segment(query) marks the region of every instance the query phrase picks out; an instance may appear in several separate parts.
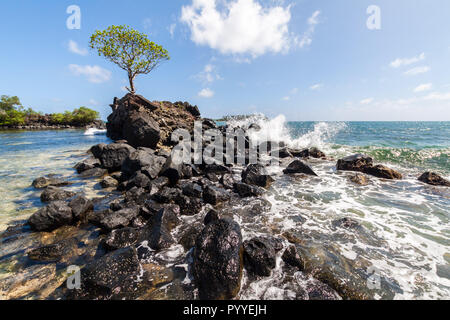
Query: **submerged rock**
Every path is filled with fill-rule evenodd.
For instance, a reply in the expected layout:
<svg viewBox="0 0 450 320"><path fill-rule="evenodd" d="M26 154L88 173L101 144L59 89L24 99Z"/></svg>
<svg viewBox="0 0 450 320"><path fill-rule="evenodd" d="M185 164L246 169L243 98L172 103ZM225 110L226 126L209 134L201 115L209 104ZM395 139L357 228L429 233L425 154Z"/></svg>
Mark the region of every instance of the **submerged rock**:
<svg viewBox="0 0 450 320"><path fill-rule="evenodd" d="M257 186L245 184L246 183L235 183L234 185L234 189L239 195L239 196L244 198L247 197L254 197L259 196L263 194L265 190L262 188Z"/></svg>
<svg viewBox="0 0 450 320"><path fill-rule="evenodd" d="M245 268L252 274L259 276L270 276L271 270L275 268L276 264L275 258L276 254L275 250L271 243L265 239L260 237L258 238L254 238L249 241L245 241L243 245L244 251L243 255Z"/></svg>
<svg viewBox="0 0 450 320"><path fill-rule="evenodd" d="M76 194L73 192L64 190L56 187L50 186L49 186L41 193L40 198L42 202L49 202L53 201L64 200L72 197Z"/></svg>
<svg viewBox="0 0 450 320"><path fill-rule="evenodd" d="M76 164L74 167L79 174L90 169L93 169L101 166L101 164L99 160L95 158L89 158L87 159L82 161Z"/></svg>
<svg viewBox="0 0 450 320"><path fill-rule="evenodd" d="M282 256L282 259L286 264L296 268L301 272L304 268L305 263L297 250L296 246L294 245L290 245L284 252Z"/></svg>
<svg viewBox="0 0 450 320"><path fill-rule="evenodd" d="M72 238L73 239L68 239L60 241L56 243L44 246L32 250L26 255L32 260L42 262L62 262L63 259L75 254L75 250L77 247L77 240Z"/></svg>
<svg viewBox="0 0 450 320"><path fill-rule="evenodd" d="M60 186L64 186L69 184L69 182L64 180L60 178L50 177L39 177L32 182L32 186L37 189L41 189L45 188L49 186L59 187Z"/></svg>
<svg viewBox="0 0 450 320"><path fill-rule="evenodd" d="M311 167L305 163L299 160L294 160L293 162L289 164L287 168L282 172L285 174L290 174L303 173L309 175L317 176L317 174L313 171Z"/></svg>
<svg viewBox="0 0 450 320"><path fill-rule="evenodd" d="M368 184L369 180L368 179L365 175L360 174L356 174L349 177L349 180L356 184L361 185L363 186Z"/></svg>
<svg viewBox="0 0 450 320"><path fill-rule="evenodd" d="M103 177L106 173L107 175L108 170L101 168L93 168L82 172L80 175L81 178L98 178Z"/></svg>
<svg viewBox="0 0 450 320"><path fill-rule="evenodd" d="M437 186L445 186L450 187L450 181L447 180L443 178L439 175L435 173L431 172L424 172L418 179L418 180L427 184Z"/></svg>
<svg viewBox="0 0 450 320"><path fill-rule="evenodd" d="M383 165L377 165L375 166L368 166L364 167L363 172L370 175L380 178L389 179L402 179L402 174L394 170Z"/></svg>
<svg viewBox="0 0 450 320"><path fill-rule="evenodd" d="M119 184L118 180L117 180L110 176L108 176L104 178L103 179L100 183L100 184L102 187L103 188L113 188L118 186Z"/></svg>
<svg viewBox="0 0 450 320"><path fill-rule="evenodd" d="M60 201L54 201L45 207L40 209L29 218L28 223L33 231L51 231L56 229L64 225L72 224L73 219L72 210L66 202Z"/></svg>
<svg viewBox="0 0 450 320"><path fill-rule="evenodd" d="M243 261L242 256L242 237L240 227L235 221L228 219L221 219L207 224L198 237L195 246L193 256L193 273L196 284L199 290L199 295L200 299L213 300L221 300L232 299L239 292L242 274Z"/></svg>

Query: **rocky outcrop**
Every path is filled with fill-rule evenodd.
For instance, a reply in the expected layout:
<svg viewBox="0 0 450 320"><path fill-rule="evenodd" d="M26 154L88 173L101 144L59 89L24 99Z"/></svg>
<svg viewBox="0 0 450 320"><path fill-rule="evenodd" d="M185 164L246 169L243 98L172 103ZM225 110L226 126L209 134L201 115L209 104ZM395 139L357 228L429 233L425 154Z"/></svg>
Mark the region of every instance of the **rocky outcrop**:
<svg viewBox="0 0 450 320"><path fill-rule="evenodd" d="M317 176L317 175L312 169L309 165L299 160L295 160L289 164L287 168L282 172L285 174L291 174L302 173L308 175Z"/></svg>
<svg viewBox="0 0 450 320"><path fill-rule="evenodd" d="M48 202L60 200L63 200L74 196L76 194L73 192L69 191L58 188L57 187L49 186L41 193L40 198L42 202Z"/></svg>
<svg viewBox="0 0 450 320"><path fill-rule="evenodd" d="M435 173L431 172L424 172L418 179L418 180L427 184L437 186L445 186L450 187L450 181L447 180L443 178L439 175Z"/></svg>
<svg viewBox="0 0 450 320"><path fill-rule="evenodd" d="M194 278L199 290L199 295L200 299L214 300L225 299L232 299L239 291L241 282L243 262L242 257L242 237L240 228L238 224L232 220L226 219L222 219L208 223L197 238L193 256L193 272Z"/></svg>
<svg viewBox="0 0 450 320"><path fill-rule="evenodd" d="M125 143L113 143L108 145L101 144L96 146L92 151L95 157L99 159L101 163L102 168L107 169L111 172L120 170L124 161L136 150L129 145Z"/></svg>
<svg viewBox="0 0 450 320"><path fill-rule="evenodd" d="M39 231L51 231L68 224L71 224L73 220L72 210L66 202L60 201L54 201L45 207L41 209L35 213L29 218L28 223L31 227L32 230Z"/></svg>
<svg viewBox="0 0 450 320"><path fill-rule="evenodd" d="M262 165L258 164L250 164L242 173L242 181L248 184L255 185L266 188L270 186L270 185L274 180L267 172L265 168Z"/></svg>
<svg viewBox="0 0 450 320"><path fill-rule="evenodd" d="M360 154L357 154L338 160L337 165L337 170L350 171L356 171L365 173L379 178L390 179L402 179L402 174L394 170L383 165L373 165L373 158Z"/></svg>

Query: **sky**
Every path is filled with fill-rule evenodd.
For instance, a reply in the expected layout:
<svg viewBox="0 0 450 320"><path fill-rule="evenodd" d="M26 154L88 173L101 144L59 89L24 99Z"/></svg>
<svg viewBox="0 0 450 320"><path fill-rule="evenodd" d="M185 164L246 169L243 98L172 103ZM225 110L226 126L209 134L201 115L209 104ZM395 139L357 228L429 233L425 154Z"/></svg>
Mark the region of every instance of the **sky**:
<svg viewBox="0 0 450 320"><path fill-rule="evenodd" d="M289 121L450 121L450 1L446 0L222 0L132 0L128 1L104 0L16 0L0 2L2 49L0 53L0 95L18 95L24 106L47 113L59 112L85 106L98 110L104 120L110 114L112 99L126 94L127 79L126 72L88 48L90 35L111 25L128 25L143 33L169 51L172 60L163 63L150 74L137 76L136 91L150 100L185 101L198 105L203 117L218 118L224 115L262 113L271 118L283 113ZM71 5L80 9L80 20L74 18Z"/></svg>

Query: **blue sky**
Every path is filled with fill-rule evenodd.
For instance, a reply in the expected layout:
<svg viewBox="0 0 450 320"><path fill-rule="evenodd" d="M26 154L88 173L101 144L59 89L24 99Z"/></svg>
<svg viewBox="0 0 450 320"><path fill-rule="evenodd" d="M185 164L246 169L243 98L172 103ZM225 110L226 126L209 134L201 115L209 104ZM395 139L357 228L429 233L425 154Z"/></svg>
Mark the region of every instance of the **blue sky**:
<svg viewBox="0 0 450 320"><path fill-rule="evenodd" d="M171 59L149 75L140 75L136 82L137 92L151 100L188 101L199 106L204 117L219 117L223 115L260 112L272 117L282 113L290 120L450 120L450 0L342 0L338 1L320 0L138 0L123 1L108 0L34 1L17 0L0 2L2 36L0 94L18 95L25 106L45 112L59 112L83 105L99 110L104 118L111 112L109 106L114 96L122 97L125 93L123 87L127 85L125 72L88 49L89 36L97 29L103 29L111 25L126 24L149 35L150 39L164 46L170 53ZM81 10L81 30L71 30L66 27L66 8L77 4ZM370 15L366 11L371 4L380 8L381 30L369 30L366 23Z"/></svg>

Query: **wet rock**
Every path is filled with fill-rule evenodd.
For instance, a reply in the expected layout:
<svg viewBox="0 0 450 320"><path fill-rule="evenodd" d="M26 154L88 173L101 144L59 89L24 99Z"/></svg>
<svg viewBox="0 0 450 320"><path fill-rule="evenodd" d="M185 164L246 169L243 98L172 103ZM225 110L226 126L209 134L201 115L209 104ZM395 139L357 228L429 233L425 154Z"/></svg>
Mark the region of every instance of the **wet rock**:
<svg viewBox="0 0 450 320"><path fill-rule="evenodd" d="M125 227L127 228L118 229L111 231L107 236L104 241L104 246L108 249L106 250L112 251L130 246L136 243L140 236L140 232L137 228Z"/></svg>
<svg viewBox="0 0 450 320"><path fill-rule="evenodd" d="M274 180L267 172L265 168L262 165L258 164L250 164L242 173L242 181L248 184L255 185L266 188L270 186L270 185Z"/></svg>
<svg viewBox="0 0 450 320"><path fill-rule="evenodd" d="M102 143L101 144L95 145L91 147L89 151L90 151L95 158L100 159L100 157L103 151L104 147L108 146L106 145L108 144Z"/></svg>
<svg viewBox="0 0 450 320"><path fill-rule="evenodd" d="M287 168L282 172L285 174L292 174L301 173L309 175L317 176L317 175L312 169L310 166L300 160L295 160L289 164Z"/></svg>
<svg viewBox="0 0 450 320"><path fill-rule="evenodd" d="M256 197L262 195L265 191L264 189L260 187L239 182L234 184L234 188L235 192L239 194L239 196L244 198L247 197Z"/></svg>
<svg viewBox="0 0 450 320"><path fill-rule="evenodd" d="M244 250L243 255L245 268L252 274L259 276L270 276L271 270L275 268L276 264L276 254L275 250L269 241L263 238L255 238L248 241L245 241L243 245Z"/></svg>
<svg viewBox="0 0 450 320"><path fill-rule="evenodd" d="M59 187L60 186L65 186L69 184L69 182L65 181L64 180L60 178L50 177L39 177L32 182L32 186L37 189L41 189L45 188L49 186Z"/></svg>
<svg viewBox="0 0 450 320"><path fill-rule="evenodd" d="M326 158L326 157L325 153L324 153L318 149L314 147L313 147L308 150L309 154L310 157L317 158Z"/></svg>
<svg viewBox="0 0 450 320"><path fill-rule="evenodd" d="M176 199L175 203L180 206L180 214L182 215L186 215L190 216L198 214L201 210L203 206L203 202L201 199L193 197L183 196L185 195L181 195Z"/></svg>
<svg viewBox="0 0 450 320"><path fill-rule="evenodd" d="M217 211L213 209L212 209L205 215L204 220L204 225L218 221L220 219L219 215Z"/></svg>
<svg viewBox="0 0 450 320"><path fill-rule="evenodd" d="M293 156L293 154L291 153L289 148L285 147L282 148L274 151L273 151L269 154L272 156L277 156L282 159L287 158L292 158Z"/></svg>
<svg viewBox="0 0 450 320"><path fill-rule="evenodd" d="M100 183L101 187L104 188L113 188L117 187L119 183L118 180L117 180L110 176L108 176L104 178L103 179Z"/></svg>
<svg viewBox="0 0 450 320"><path fill-rule="evenodd" d="M346 217L339 219L335 220L331 223L334 228L338 227L347 229L362 230L362 228L363 228L359 222L351 218Z"/></svg>
<svg viewBox="0 0 450 320"><path fill-rule="evenodd" d="M233 189L234 187L234 183L236 182L232 174L225 174L221 177L220 182L226 189Z"/></svg>
<svg viewBox="0 0 450 320"><path fill-rule="evenodd" d="M205 177L208 179L212 182L215 183L219 182L219 179L215 173L207 173L206 172Z"/></svg>
<svg viewBox="0 0 450 320"><path fill-rule="evenodd" d="M394 170L383 165L377 165L375 166L368 166L364 167L363 172L370 175L380 178L389 179L402 179L402 174Z"/></svg>
<svg viewBox="0 0 450 320"><path fill-rule="evenodd" d="M95 158L89 158L87 159L82 161L76 164L74 167L79 174L85 171L96 168L101 166L101 164L99 160Z"/></svg>
<svg viewBox="0 0 450 320"><path fill-rule="evenodd" d="M373 164L373 159L370 157L360 154L356 154L351 156L343 158L344 159L339 159L337 163L337 170L350 171L358 171L363 172L365 167L374 165Z"/></svg>
<svg viewBox="0 0 450 320"><path fill-rule="evenodd" d="M191 182L190 182L182 185L182 191L185 196L191 197L202 198L203 196L203 189L199 184Z"/></svg>
<svg viewBox="0 0 450 320"><path fill-rule="evenodd" d="M220 164L216 164L212 163L214 164L207 164L202 167L201 167L204 173L212 173L221 174L230 173L230 168Z"/></svg>
<svg viewBox="0 0 450 320"><path fill-rule="evenodd" d="M146 175L141 172L136 172L130 179L126 185L126 189L130 189L135 187L145 189L149 191L150 191L152 186L150 178Z"/></svg>
<svg viewBox="0 0 450 320"><path fill-rule="evenodd" d="M62 200L73 197L75 194L74 192L68 191L55 187L49 186L41 193L40 198L42 202L48 202Z"/></svg>
<svg viewBox="0 0 450 320"><path fill-rule="evenodd" d="M63 259L69 255L73 254L73 252L77 247L77 240L72 238L73 239L68 239L60 241L56 243L40 247L32 250L28 252L27 256L32 260L42 262L62 262Z"/></svg>
<svg viewBox="0 0 450 320"><path fill-rule="evenodd" d="M140 272L140 266L136 251L133 247L127 247L112 252L89 264L81 270L81 290L73 290L77 298L83 299L109 299L114 295L126 294L134 291L136 279Z"/></svg>
<svg viewBox="0 0 450 320"><path fill-rule="evenodd" d="M180 243L186 251L188 251L195 246L195 243L198 236L201 232L203 228L204 227L200 224L195 224L190 226L183 232L179 241L179 245Z"/></svg>
<svg viewBox="0 0 450 320"><path fill-rule="evenodd" d="M95 211L91 211L86 215L86 219L87 221L95 226L97 226L101 227L101 223L102 219L111 214L112 214L113 211L110 209L104 209L106 210Z"/></svg>
<svg viewBox="0 0 450 320"><path fill-rule="evenodd" d="M297 249L294 245L290 245L284 252L282 256L282 260L288 265L296 268L300 271L304 270L304 262Z"/></svg>
<svg viewBox="0 0 450 320"><path fill-rule="evenodd" d="M56 229L62 226L71 224L73 220L72 210L66 202L60 201L54 201L45 207L40 209L29 218L28 223L33 231L51 231Z"/></svg>
<svg viewBox="0 0 450 320"><path fill-rule="evenodd" d="M170 185L169 184L169 179L166 177L159 177L157 178L151 182L152 186L151 190L156 192L159 190L160 190L166 186Z"/></svg>
<svg viewBox="0 0 450 320"><path fill-rule="evenodd" d="M170 232L180 221L178 217L179 213L179 206L174 205L164 207L153 217L151 224L150 232L148 238L148 243L149 247L155 250L159 250L167 248L176 242L175 241L170 233Z"/></svg>
<svg viewBox="0 0 450 320"><path fill-rule="evenodd" d="M132 146L122 143L113 143L103 147L99 156L99 159L101 162L102 167L111 171L117 171L121 169L123 162L136 150Z"/></svg>
<svg viewBox="0 0 450 320"><path fill-rule="evenodd" d="M138 149L129 156L125 160L122 165L122 172L128 176L132 176L135 172L140 171L144 172L149 178L154 179L158 176L163 166L166 161L166 158L159 156L142 149Z"/></svg>
<svg viewBox="0 0 450 320"><path fill-rule="evenodd" d="M109 231L120 228L126 227L130 224L131 220L135 218L139 213L138 207L130 207L132 208L127 208L108 214L103 218L101 219L100 224L105 230Z"/></svg>
<svg viewBox="0 0 450 320"><path fill-rule="evenodd" d="M435 173L431 172L424 172L418 179L418 180L427 184L437 186L445 186L450 187L450 182L439 175Z"/></svg>
<svg viewBox="0 0 450 320"><path fill-rule="evenodd" d="M153 224L156 225L162 225L169 231L170 231L177 226L180 222L179 216L180 214L180 209L178 205L165 205L164 207L160 209L153 219Z"/></svg>
<svg viewBox="0 0 450 320"><path fill-rule="evenodd" d="M363 186L368 185L369 181L367 177L364 175L360 174L356 174L349 177L349 180L356 184L361 185Z"/></svg>
<svg viewBox="0 0 450 320"><path fill-rule="evenodd" d="M230 193L226 190L218 187L212 186L207 186L204 188L203 195L203 199L205 203L208 203L212 205L216 205L220 203L228 201L231 197Z"/></svg>
<svg viewBox="0 0 450 320"><path fill-rule="evenodd" d="M93 210L94 206L93 202L82 195L79 195L74 198L69 202L69 206L72 210L74 220L80 220L80 217L85 214L89 211Z"/></svg>
<svg viewBox="0 0 450 320"><path fill-rule="evenodd" d="M205 226L196 241L193 256L193 275L199 291L199 298L208 300L231 299L239 292L242 274L242 237L240 228L238 224L232 220L228 219L220 219Z"/></svg>
<svg viewBox="0 0 450 320"><path fill-rule="evenodd" d="M180 189L176 188L174 188L166 187L161 190L153 195L152 198L161 203L173 203L182 195L182 191Z"/></svg>
<svg viewBox="0 0 450 320"><path fill-rule="evenodd" d="M80 175L81 178L98 178L103 177L106 173L107 175L108 170L101 168L93 168L82 172Z"/></svg>
<svg viewBox="0 0 450 320"><path fill-rule="evenodd" d="M150 193L146 190L142 188L134 187L125 193L124 202L128 205L143 205L150 197Z"/></svg>
<svg viewBox="0 0 450 320"><path fill-rule="evenodd" d="M176 160L171 154L171 156L167 158L165 163L162 169L161 170L160 175L168 178L171 185L176 185L177 182L181 179L183 175L182 170L182 163L178 164L178 160Z"/></svg>

